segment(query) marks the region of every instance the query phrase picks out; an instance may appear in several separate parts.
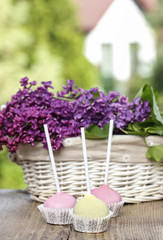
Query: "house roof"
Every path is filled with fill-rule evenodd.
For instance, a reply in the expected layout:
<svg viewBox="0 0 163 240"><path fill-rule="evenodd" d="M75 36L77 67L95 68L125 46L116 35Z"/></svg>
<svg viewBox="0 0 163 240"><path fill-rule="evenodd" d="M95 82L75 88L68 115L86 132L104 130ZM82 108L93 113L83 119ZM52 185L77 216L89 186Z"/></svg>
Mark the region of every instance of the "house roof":
<svg viewBox="0 0 163 240"><path fill-rule="evenodd" d="M90 31L95 27L97 23L103 15L105 11L106 11L113 1L114 0L72 0L75 4L77 8L78 12L77 13L79 17L79 22L80 20L81 27L85 32L89 32Z"/></svg>
<svg viewBox="0 0 163 240"><path fill-rule="evenodd" d="M70 0L74 2L78 10L77 15L78 13L81 29L85 31L83 32L88 32L92 30L96 25L105 12L112 3L115 0ZM150 11L155 8L157 1L158 0L134 0L140 8L144 11Z"/></svg>

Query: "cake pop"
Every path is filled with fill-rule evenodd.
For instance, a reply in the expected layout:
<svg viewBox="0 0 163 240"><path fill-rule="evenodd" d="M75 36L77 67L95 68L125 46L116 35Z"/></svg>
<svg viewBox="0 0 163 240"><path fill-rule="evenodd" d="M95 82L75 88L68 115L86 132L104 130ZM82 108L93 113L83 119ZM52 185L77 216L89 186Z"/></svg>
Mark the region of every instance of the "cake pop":
<svg viewBox="0 0 163 240"><path fill-rule="evenodd" d="M107 156L106 162L105 175L104 184L101 186L97 188L91 190L91 193L98 198L105 202L109 207L109 209L113 211L113 213L112 217L115 217L119 215L121 207L123 206L124 202L122 199L122 198L119 193L115 190L109 187L108 183L107 185L108 174L110 159L111 145L113 129L113 120L110 120L109 129L108 143Z"/></svg>
<svg viewBox="0 0 163 240"><path fill-rule="evenodd" d="M106 231L110 217L111 217L112 213L104 202L92 195L90 191L89 179L88 166L87 158L86 149L85 137L84 128L81 128L82 143L83 149L84 160L87 189L87 193L83 198L78 201L74 207L72 216L73 218L73 225L75 230L81 232L86 232L93 233Z"/></svg>
<svg viewBox="0 0 163 240"><path fill-rule="evenodd" d="M44 218L47 223L56 224L68 224L72 223L72 220L71 213L76 202L76 199L71 195L60 191L60 188L57 173L55 163L55 161L51 145L48 128L46 124L45 123L44 128L46 137L49 153L53 171L56 185L57 191L57 193L52 196L45 201L44 204L39 205L38 207Z"/></svg>
<svg viewBox="0 0 163 240"><path fill-rule="evenodd" d="M102 201L93 195L91 194L85 194L83 198L77 202L73 210L74 214L81 216L90 217L92 218L97 217L103 217L108 215L109 214L109 210L106 204Z"/></svg>

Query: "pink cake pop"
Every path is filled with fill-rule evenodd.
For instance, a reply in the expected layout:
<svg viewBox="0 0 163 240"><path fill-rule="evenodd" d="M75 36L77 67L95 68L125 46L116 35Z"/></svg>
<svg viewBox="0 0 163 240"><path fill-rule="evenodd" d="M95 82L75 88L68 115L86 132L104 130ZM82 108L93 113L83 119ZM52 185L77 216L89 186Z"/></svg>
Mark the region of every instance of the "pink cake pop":
<svg viewBox="0 0 163 240"><path fill-rule="evenodd" d="M110 189L109 185L104 183L103 185L98 188L96 188L92 190L91 191L92 194L98 198L104 201L106 204L117 203L122 201L122 199L119 193L111 188Z"/></svg>
<svg viewBox="0 0 163 240"><path fill-rule="evenodd" d="M45 201L44 203L44 207L60 209L66 209L73 208L76 203L76 199L71 195L63 192L58 192L52 196Z"/></svg>
<svg viewBox="0 0 163 240"><path fill-rule="evenodd" d="M109 132L108 141L108 146L106 163L105 176L104 184L98 188L92 189L91 192L93 195L102 200L108 205L111 211L113 211L113 213L112 217L115 217L119 215L120 210L124 203L124 202L121 197L119 193L113 189L109 187L108 183L107 185L108 172L110 159L111 145L112 136L113 130L113 120L110 120Z"/></svg>
<svg viewBox="0 0 163 240"><path fill-rule="evenodd" d="M47 223L56 224L70 224L72 221L71 213L75 204L76 204L76 199L71 195L60 191L60 188L57 174L56 170L55 161L51 145L48 128L46 124L45 123L44 127L47 143L50 157L53 171L57 189L57 193L52 196L45 201L44 204L39 205L38 207L44 218Z"/></svg>

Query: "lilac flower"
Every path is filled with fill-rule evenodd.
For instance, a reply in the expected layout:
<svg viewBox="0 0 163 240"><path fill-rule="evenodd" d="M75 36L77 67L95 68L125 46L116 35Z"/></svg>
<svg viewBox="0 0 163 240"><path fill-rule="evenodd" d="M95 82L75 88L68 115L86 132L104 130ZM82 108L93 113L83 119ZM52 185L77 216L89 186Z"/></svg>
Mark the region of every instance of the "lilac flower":
<svg viewBox="0 0 163 240"><path fill-rule="evenodd" d="M52 82L50 81L46 81L48 82L41 82L44 87L47 88L52 88L53 90L52 84L51 86Z"/></svg>
<svg viewBox="0 0 163 240"><path fill-rule="evenodd" d="M28 77L25 77L20 80L20 85L26 87L28 84L28 79L29 81Z"/></svg>
<svg viewBox="0 0 163 240"><path fill-rule="evenodd" d="M29 78L25 77L20 80L20 85L23 87L14 95L13 95L10 102L6 103L6 107L0 113L0 150L2 150L2 146L6 145L11 152L15 152L21 143L25 144L30 143L33 147L36 142L42 142L45 148L47 148L46 140L43 127L43 124L48 124L52 146L53 149L57 150L63 147L63 140L68 137L75 137L80 135L80 127L87 127L93 124L98 125L101 129L112 119L114 119L115 133L122 133L120 128L125 129L129 123L145 121L150 114L149 101L142 101L141 98L135 99L130 103L128 102L128 98L119 94L119 93L111 91L106 95L97 88L93 88L88 90L85 90L74 85L74 80L67 80L67 86L63 86L63 91L58 92L56 96L49 89L53 89L51 81L41 83L43 85L33 88L36 84L36 81L29 82Z"/></svg>
<svg viewBox="0 0 163 240"><path fill-rule="evenodd" d="M37 85L37 82L35 81L31 81L33 82L30 82L31 87L32 86Z"/></svg>

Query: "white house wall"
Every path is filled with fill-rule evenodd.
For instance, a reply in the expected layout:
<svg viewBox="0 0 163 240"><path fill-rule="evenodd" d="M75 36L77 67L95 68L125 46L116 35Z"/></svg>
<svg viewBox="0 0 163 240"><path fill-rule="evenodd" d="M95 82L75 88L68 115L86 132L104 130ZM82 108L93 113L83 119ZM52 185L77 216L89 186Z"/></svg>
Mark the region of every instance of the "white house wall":
<svg viewBox="0 0 163 240"><path fill-rule="evenodd" d="M114 0L110 7L106 11L94 29L87 35L85 43L85 54L89 61L96 65L101 65L102 59L102 48L101 50L103 44L111 44L113 48L113 73L114 77L122 81L130 79L131 70L130 61L130 49L129 47L131 43L138 43L140 48L139 49L139 60L143 63L139 73L149 75L154 61L156 56L155 45L155 39L154 34L148 24L143 14L132 0Z"/></svg>

